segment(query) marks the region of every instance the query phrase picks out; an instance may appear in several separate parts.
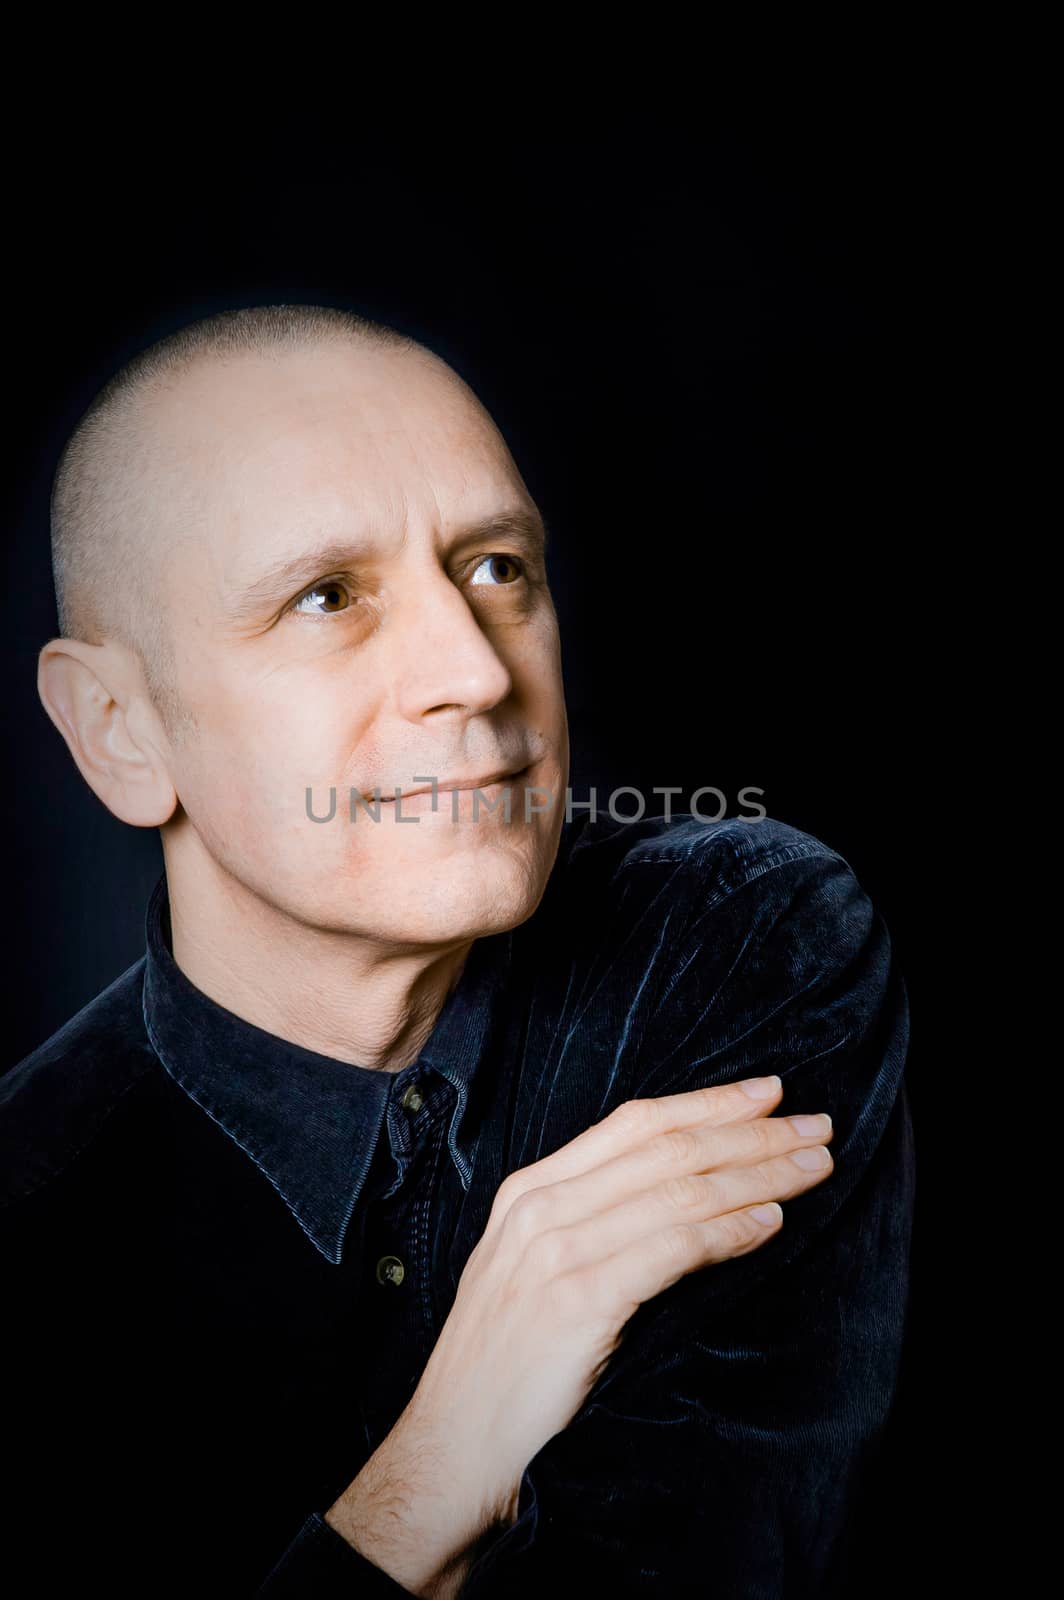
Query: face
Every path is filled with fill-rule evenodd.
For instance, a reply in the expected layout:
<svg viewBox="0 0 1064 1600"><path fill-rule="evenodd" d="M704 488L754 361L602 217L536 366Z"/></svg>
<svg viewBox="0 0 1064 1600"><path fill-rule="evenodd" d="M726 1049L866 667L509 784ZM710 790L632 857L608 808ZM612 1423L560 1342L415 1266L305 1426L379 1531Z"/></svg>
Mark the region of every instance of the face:
<svg viewBox="0 0 1064 1600"><path fill-rule="evenodd" d="M541 517L506 447L485 411L455 374L426 354L341 348L241 357L195 369L149 402L148 417L180 481L195 481L197 492L167 538L160 587L173 647L177 694L193 718L191 733L168 746L170 772L181 806L162 832L168 867L180 853L203 852L262 899L305 924L401 945L445 944L514 926L534 911L554 861L563 820L569 756L557 619L546 581ZM435 777L439 790L397 802L372 798L429 787ZM493 776L509 774L510 816Z"/></svg>

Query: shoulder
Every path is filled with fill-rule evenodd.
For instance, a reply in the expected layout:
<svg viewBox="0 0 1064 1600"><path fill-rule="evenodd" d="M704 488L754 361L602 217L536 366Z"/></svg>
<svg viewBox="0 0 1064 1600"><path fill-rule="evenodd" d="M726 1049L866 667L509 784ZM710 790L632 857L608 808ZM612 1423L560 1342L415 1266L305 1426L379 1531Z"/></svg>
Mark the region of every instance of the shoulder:
<svg viewBox="0 0 1064 1600"><path fill-rule="evenodd" d="M566 823L560 889L550 927L556 948L597 971L606 962L661 1018L668 1007L688 1017L753 1005L771 1008L787 997L796 1018L811 1004L822 1004L839 1021L850 1006L873 1012L888 985L903 983L887 925L847 858L818 836L775 818L705 821L690 812L623 823L607 815Z"/></svg>
<svg viewBox="0 0 1064 1600"><path fill-rule="evenodd" d="M622 1019L621 1036L631 1058L626 1094L659 1094L751 1076L760 1060L785 1061L794 1087L820 1075L830 1102L839 1105L840 1077L850 1086L895 1083L906 1061L909 996L887 923L846 858L817 836L774 818L706 822L686 813L625 824L601 818L567 837L566 871L585 888L574 904L599 908L589 916L596 953L604 950L618 987L608 989L607 1016ZM601 965L594 965L591 984L576 987L582 995L600 984ZM611 1052L611 1071L623 1082L618 1052Z"/></svg>
<svg viewBox="0 0 1064 1600"><path fill-rule="evenodd" d="M576 818L564 828L553 908L520 948L536 994L526 1053L533 1063L526 1124L534 1133L527 1148L543 1153L556 1148L625 1100L704 1088L775 1070L787 1078L788 1096L807 1095L842 1118L846 1097L874 1084L887 1104L886 1085L902 1071L908 1027L904 988L885 925L846 858L819 837L775 818L707 822L686 813L626 822L607 816ZM566 1085L565 1092L548 1094L540 1085Z"/></svg>
<svg viewBox="0 0 1064 1600"><path fill-rule="evenodd" d="M567 900L573 894L585 908L595 900L616 904L618 898L643 898L632 888L653 894L667 887L666 904L688 903L692 912L704 912L724 903L745 887L763 882L766 894L778 888L782 892L801 881L830 879L857 883L847 860L817 836L770 816L709 821L689 812L624 821L601 812L568 820L563 828L556 870L556 891Z"/></svg>
<svg viewBox="0 0 1064 1600"><path fill-rule="evenodd" d="M564 994L596 995L613 1014L635 1005L646 1008L702 1010L708 997L734 1008L752 996L767 1005L791 989L822 988L862 970L880 983L891 958L886 927L848 861L821 838L778 819L704 821L692 812L621 822L602 813L566 821L545 907L531 927L527 960L543 975L556 974L555 985Z"/></svg>
<svg viewBox="0 0 1064 1600"><path fill-rule="evenodd" d="M0 1205L36 1191L60 1174L93 1140L124 1095L144 1078L156 1060L144 1027L142 1008L144 957L140 958L34 1051L0 1077Z"/></svg>

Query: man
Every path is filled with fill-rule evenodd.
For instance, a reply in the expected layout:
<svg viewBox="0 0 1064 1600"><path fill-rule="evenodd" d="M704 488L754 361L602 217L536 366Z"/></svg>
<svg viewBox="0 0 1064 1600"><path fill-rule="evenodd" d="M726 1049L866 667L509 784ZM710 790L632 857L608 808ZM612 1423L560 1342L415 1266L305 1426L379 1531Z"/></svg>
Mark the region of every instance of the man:
<svg viewBox="0 0 1064 1600"><path fill-rule="evenodd" d="M148 348L105 387L66 446L54 484L52 538L61 632L40 653L40 696L87 783L117 817L161 832L165 869L146 909L146 955L0 1082L7 1287L8 1576L36 1594L99 1579L112 1594L512 1596L591 1582L614 1594L760 1596L820 1594L842 1573L850 1511L895 1394L906 1302L914 1166L905 1085L907 1001L887 932L846 862L822 842L780 822L573 814L565 806L569 756L557 620L546 579L544 522L498 431L467 386L430 351L362 318L310 306L221 313Z"/></svg>

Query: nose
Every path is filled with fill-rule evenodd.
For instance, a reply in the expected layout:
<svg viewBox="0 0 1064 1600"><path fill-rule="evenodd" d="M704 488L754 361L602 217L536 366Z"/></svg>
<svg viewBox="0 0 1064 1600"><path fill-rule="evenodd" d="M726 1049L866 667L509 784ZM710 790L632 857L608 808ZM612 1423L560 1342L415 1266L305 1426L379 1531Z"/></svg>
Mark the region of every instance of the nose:
<svg viewBox="0 0 1064 1600"><path fill-rule="evenodd" d="M489 711L507 698L513 688L511 673L460 588L434 562L427 562L416 575L408 574L401 598L394 603L388 668L395 686L399 713L411 721L466 718Z"/></svg>

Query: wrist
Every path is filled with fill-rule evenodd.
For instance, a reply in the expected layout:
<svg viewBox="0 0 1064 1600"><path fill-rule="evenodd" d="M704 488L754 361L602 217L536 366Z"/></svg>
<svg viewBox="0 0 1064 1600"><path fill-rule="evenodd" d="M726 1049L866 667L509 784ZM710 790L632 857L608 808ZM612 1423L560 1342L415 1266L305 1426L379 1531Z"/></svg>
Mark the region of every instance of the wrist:
<svg viewBox="0 0 1064 1600"><path fill-rule="evenodd" d="M452 1442L443 1438L408 1409L355 1478L324 1514L325 1521L357 1550L411 1592L428 1600L447 1600L458 1593L479 1544L498 1522L494 1511L472 1485L463 1481Z"/></svg>

